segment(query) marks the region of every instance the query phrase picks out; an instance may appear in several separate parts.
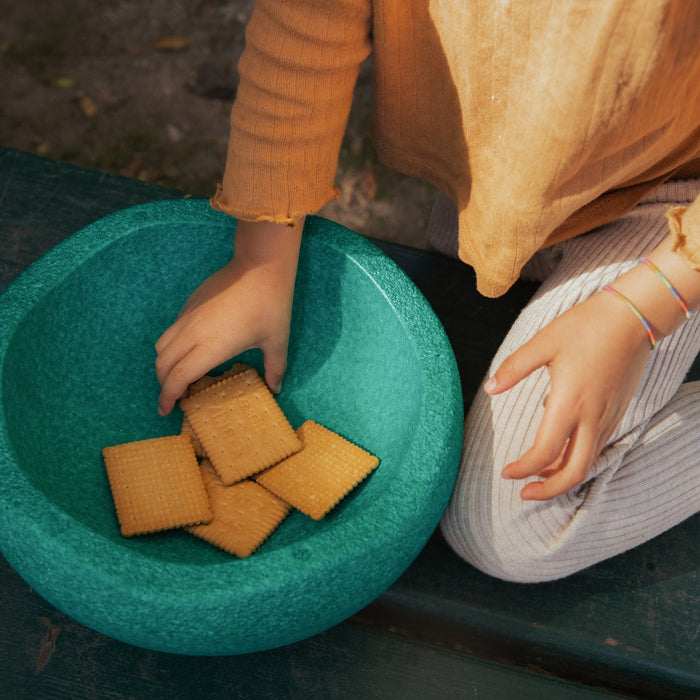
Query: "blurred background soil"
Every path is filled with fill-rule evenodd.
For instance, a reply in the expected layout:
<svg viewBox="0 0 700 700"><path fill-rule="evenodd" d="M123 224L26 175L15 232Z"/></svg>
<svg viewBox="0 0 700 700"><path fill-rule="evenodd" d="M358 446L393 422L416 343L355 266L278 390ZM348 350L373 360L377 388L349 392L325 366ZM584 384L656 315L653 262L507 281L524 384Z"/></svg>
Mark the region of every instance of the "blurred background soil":
<svg viewBox="0 0 700 700"><path fill-rule="evenodd" d="M181 189L194 195L210 196L222 175L228 135L229 114L238 81L236 65L244 46L244 30L255 0L35 0L31 2L0 1L0 144L88 167ZM401 175L377 162L369 134L372 93L370 60L363 64L341 153L336 181L342 197L329 205L320 213L366 235L424 248L425 229L435 191L428 183Z"/></svg>

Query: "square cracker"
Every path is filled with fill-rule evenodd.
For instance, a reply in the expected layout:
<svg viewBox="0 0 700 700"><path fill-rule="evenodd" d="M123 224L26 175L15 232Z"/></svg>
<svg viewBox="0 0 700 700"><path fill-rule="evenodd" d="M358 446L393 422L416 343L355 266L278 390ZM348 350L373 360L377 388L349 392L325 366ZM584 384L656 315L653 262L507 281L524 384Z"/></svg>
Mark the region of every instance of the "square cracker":
<svg viewBox="0 0 700 700"><path fill-rule="evenodd" d="M235 363L226 371L220 375L215 375L207 374L203 376L198 380L189 385L188 390L188 395L192 396L200 391L229 377L237 375L250 368L249 366L243 363Z"/></svg>
<svg viewBox="0 0 700 700"><path fill-rule="evenodd" d="M223 380L198 392L193 396L181 399L180 404L187 419L223 484L229 486L273 465L302 448L302 444L266 385L254 369L250 368L241 373Z"/></svg>
<svg viewBox="0 0 700 700"><path fill-rule="evenodd" d="M188 395L192 396L206 388L215 384L231 376L234 376L250 368L245 363L234 363L228 371L220 375L205 375L195 382L190 385L188 389ZM192 441L197 457L201 459L206 457L206 453L190 423L186 416L184 416L181 429L181 433L189 436Z"/></svg>
<svg viewBox="0 0 700 700"><path fill-rule="evenodd" d="M195 454L198 459L202 459L206 457L206 453L195 433L189 421L184 415L181 427L181 434L189 437L195 452Z"/></svg>
<svg viewBox="0 0 700 700"><path fill-rule="evenodd" d="M210 523L187 527L188 531L231 554L241 558L250 556L277 528L291 510L290 506L253 481L245 480L230 486L224 486L207 460L203 460L201 464L202 475L208 494L214 516Z"/></svg>
<svg viewBox="0 0 700 700"><path fill-rule="evenodd" d="M297 432L303 444L302 450L255 477L255 481L313 519L320 520L379 464L378 458L332 431L310 420L301 425Z"/></svg>
<svg viewBox="0 0 700 700"><path fill-rule="evenodd" d="M106 447L102 450L122 536L129 537L209 521L212 517L207 495L191 441L185 434L166 437L154 438Z"/></svg>

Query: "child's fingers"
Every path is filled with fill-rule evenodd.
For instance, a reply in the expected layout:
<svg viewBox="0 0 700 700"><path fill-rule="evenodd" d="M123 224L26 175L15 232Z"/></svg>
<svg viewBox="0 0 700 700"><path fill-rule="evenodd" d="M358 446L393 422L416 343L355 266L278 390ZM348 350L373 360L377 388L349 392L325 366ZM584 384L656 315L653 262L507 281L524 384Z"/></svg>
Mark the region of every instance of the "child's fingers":
<svg viewBox="0 0 700 700"><path fill-rule="evenodd" d="M185 394L189 385L198 379L227 358L221 358L220 362L205 346L195 346L190 352L173 365L164 377L161 386L161 391L158 402L159 412L163 416L168 415L173 408L177 400Z"/></svg>
<svg viewBox="0 0 700 700"><path fill-rule="evenodd" d="M280 392L284 375L286 371L287 361L287 339L279 341L263 344L262 350L264 358L265 376L266 383L272 392L276 394Z"/></svg>
<svg viewBox="0 0 700 700"><path fill-rule="evenodd" d="M560 459L567 449L571 447L570 440L577 429L578 419L572 412L564 409L556 395L550 395L544 415L536 434L533 446L528 450L517 460L507 465L502 471L502 476L506 478L519 479L537 474L551 467Z"/></svg>
<svg viewBox="0 0 700 700"><path fill-rule="evenodd" d="M157 356L155 362L155 369L158 380L162 388L174 366L190 353L194 346L194 341L187 341L187 335L176 333L171 334L170 342L167 343L158 341L156 345ZM172 327L167 330L172 330Z"/></svg>
<svg viewBox="0 0 700 700"><path fill-rule="evenodd" d="M594 456L597 452L598 439L594 432L581 428L575 432L565 453L562 465L559 470L549 476L543 481L529 483L521 490L521 499L526 500L547 500L568 492L580 485L586 479Z"/></svg>
<svg viewBox="0 0 700 700"><path fill-rule="evenodd" d="M156 352L160 355L168 345L170 345L177 335L179 331L179 324L174 323L165 330L156 342L155 346Z"/></svg>
<svg viewBox="0 0 700 700"><path fill-rule="evenodd" d="M544 352L540 342L535 337L506 358L484 385L484 390L489 394L498 394L511 388L534 371L548 363L551 358L551 353Z"/></svg>

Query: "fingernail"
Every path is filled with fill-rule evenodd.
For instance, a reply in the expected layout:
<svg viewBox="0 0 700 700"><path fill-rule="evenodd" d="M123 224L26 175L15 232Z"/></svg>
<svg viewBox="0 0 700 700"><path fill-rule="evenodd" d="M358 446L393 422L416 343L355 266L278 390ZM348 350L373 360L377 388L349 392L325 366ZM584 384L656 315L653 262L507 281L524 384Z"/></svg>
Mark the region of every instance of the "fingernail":
<svg viewBox="0 0 700 700"><path fill-rule="evenodd" d="M278 394L281 392L282 388L282 382L278 383L272 387L272 391L274 394Z"/></svg>
<svg viewBox="0 0 700 700"><path fill-rule="evenodd" d="M487 393L491 393L493 391L497 388L497 381L495 377L491 377L486 381L484 385L484 389Z"/></svg>

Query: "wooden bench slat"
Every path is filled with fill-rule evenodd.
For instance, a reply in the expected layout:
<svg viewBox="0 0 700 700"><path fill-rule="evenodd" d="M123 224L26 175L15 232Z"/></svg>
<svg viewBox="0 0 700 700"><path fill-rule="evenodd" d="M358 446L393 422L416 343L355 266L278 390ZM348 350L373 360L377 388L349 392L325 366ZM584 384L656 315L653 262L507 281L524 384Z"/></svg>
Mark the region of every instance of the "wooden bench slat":
<svg viewBox="0 0 700 700"><path fill-rule="evenodd" d="M33 593L0 556L0 695L4 698L68 698L96 697L165 698L186 700L216 698L325 698L383 698L446 700L465 697L499 700L516 697L520 700L540 700L544 698L581 700L620 697L608 692L483 659L470 654L383 631L347 623L288 647L236 657L193 657L154 652L112 640L71 620Z"/></svg>

